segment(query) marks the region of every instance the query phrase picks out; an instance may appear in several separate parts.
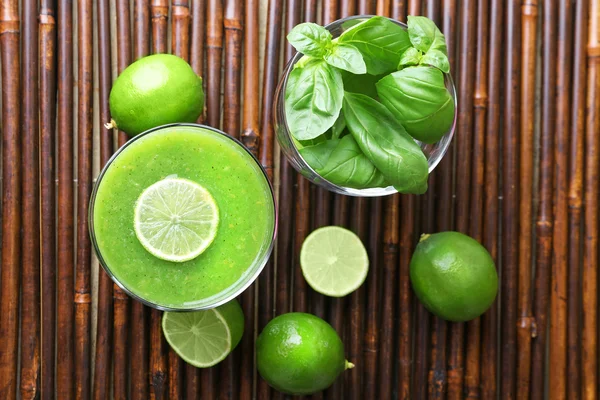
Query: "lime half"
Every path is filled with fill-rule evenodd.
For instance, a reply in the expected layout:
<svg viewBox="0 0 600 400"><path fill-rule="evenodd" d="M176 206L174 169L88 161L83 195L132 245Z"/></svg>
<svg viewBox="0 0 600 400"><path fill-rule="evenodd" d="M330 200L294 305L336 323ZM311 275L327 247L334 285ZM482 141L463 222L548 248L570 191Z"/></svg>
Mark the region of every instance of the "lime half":
<svg viewBox="0 0 600 400"><path fill-rule="evenodd" d="M157 182L146 189L140 196L136 204L134 219L135 232L138 239L147 251L160 259L177 262L182 262L190 260L201 254L212 242L216 236L219 220L218 208L212 196L206 189L194 182L185 179L175 178L169 178Z"/></svg>
<svg viewBox="0 0 600 400"><path fill-rule="evenodd" d="M184 361L198 368L205 368L214 366L224 359L238 344L242 336L244 328L244 316L241 308L237 300L233 300L215 309L191 312L165 312L162 321L163 332L167 341L173 349Z"/></svg>
<svg viewBox="0 0 600 400"><path fill-rule="evenodd" d="M313 231L305 240L301 248L300 261L303 274L309 285L316 291L327 296L338 297L343 297L359 288L366 278L368 271L369 262L366 250L359 237L349 230L336 226L328 226Z"/></svg>

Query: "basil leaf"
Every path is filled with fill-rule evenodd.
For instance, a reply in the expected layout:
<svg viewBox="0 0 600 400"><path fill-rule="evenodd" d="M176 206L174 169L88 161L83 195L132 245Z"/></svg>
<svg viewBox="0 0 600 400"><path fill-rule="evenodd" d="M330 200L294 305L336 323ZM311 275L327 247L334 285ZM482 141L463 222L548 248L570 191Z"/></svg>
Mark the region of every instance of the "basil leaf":
<svg viewBox="0 0 600 400"><path fill-rule="evenodd" d="M335 142L335 146L329 156L325 165L316 170L322 177L335 184L341 186L360 189L365 188L384 187L388 186L382 174L369 160L363 153L352 135L347 135L341 139L328 142Z"/></svg>
<svg viewBox="0 0 600 400"><path fill-rule="evenodd" d="M318 172L324 168L327 163L329 159L331 154L338 144L341 139L334 139L330 140L327 140L315 145L305 147L299 150L301 156L314 170Z"/></svg>
<svg viewBox="0 0 600 400"><path fill-rule="evenodd" d="M368 74L358 75L352 74L346 71L342 71L342 75L344 87L345 91L364 94L377 99L377 91L375 86L378 81L385 76L384 74L378 75L374 75Z"/></svg>
<svg viewBox="0 0 600 400"><path fill-rule="evenodd" d="M386 107L368 96L346 92L344 96L343 111L349 130L364 154L384 176L385 180L394 186L399 192L406 193L422 194L427 190L428 168L427 159L418 145L406 132Z"/></svg>
<svg viewBox="0 0 600 400"><path fill-rule="evenodd" d="M325 55L325 59L327 63L333 66L350 72L356 74L364 74L367 72L366 65L360 52L356 47L346 44L340 44L336 43L329 54Z"/></svg>
<svg viewBox="0 0 600 400"><path fill-rule="evenodd" d="M450 69L450 66L448 58L443 52L434 49L430 49L421 59L420 64L423 64L433 66L439 69L445 73L449 73Z"/></svg>
<svg viewBox="0 0 600 400"><path fill-rule="evenodd" d="M295 26L287 36L287 40L298 52L315 57L323 57L331 44L332 38L331 33L318 24L306 22Z"/></svg>
<svg viewBox="0 0 600 400"><path fill-rule="evenodd" d="M338 39L338 43L343 44L350 44L357 48L362 54L368 73L374 75L386 73L396 70L402 53L410 47L410 41L407 32L399 25L386 18L377 16L369 19L354 26L342 34Z"/></svg>
<svg viewBox="0 0 600 400"><path fill-rule="evenodd" d="M411 47L403 53L400 59L399 64L399 70L401 66L402 67L419 65L423 56L421 52L415 48Z"/></svg>
<svg viewBox="0 0 600 400"><path fill-rule="evenodd" d="M346 122L342 112L340 112L340 114L338 118L334 124L331 129L331 135L333 139L337 139L341 137L343 132L346 128Z"/></svg>
<svg viewBox="0 0 600 400"><path fill-rule="evenodd" d="M435 24L434 22L427 18L422 16L408 16L407 20L408 30L408 34L411 42L414 47L424 53L426 53L431 49L440 51L447 56L447 49L445 39L445 37Z"/></svg>
<svg viewBox="0 0 600 400"><path fill-rule="evenodd" d="M310 61L302 68L295 69L291 72L286 89L285 106L287 123L292 135L299 140L308 140L318 137L330 128L335 122L339 115L341 109L343 96L343 83L340 71L330 66L323 60L314 59Z"/></svg>
<svg viewBox="0 0 600 400"><path fill-rule="evenodd" d="M408 67L389 75L384 78L377 83L377 91L381 101L404 127L412 137L426 143L436 143L450 128L454 120L455 107L454 100L446 88L443 74L439 69L426 66Z"/></svg>

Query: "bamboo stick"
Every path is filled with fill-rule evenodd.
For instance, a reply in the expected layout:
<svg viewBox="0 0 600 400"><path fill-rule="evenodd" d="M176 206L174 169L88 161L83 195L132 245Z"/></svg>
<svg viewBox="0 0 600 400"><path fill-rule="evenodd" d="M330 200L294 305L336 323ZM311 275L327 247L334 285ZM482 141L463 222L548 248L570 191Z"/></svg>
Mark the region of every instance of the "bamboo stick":
<svg viewBox="0 0 600 400"><path fill-rule="evenodd" d="M279 207L279 215L285 215L289 217L279 220L277 244L277 284L275 310L277 315L292 311L292 296L290 290L293 286L291 268L294 264L293 257L293 233L294 223L293 219L294 211L294 182L295 174L289 163L285 158L282 151L280 154L280 170ZM301 0L287 0L286 7L287 8L286 19L285 33L289 32L291 29L301 21ZM295 53L294 48L286 41L284 58L285 63L289 62Z"/></svg>
<svg viewBox="0 0 600 400"><path fill-rule="evenodd" d="M191 32L190 51L191 65L196 74L204 78L205 31L205 26L206 0L192 0L191 21ZM205 111L198 119L197 123L201 123L205 118ZM203 78L204 86L206 89L206 82Z"/></svg>
<svg viewBox="0 0 600 400"><path fill-rule="evenodd" d="M431 363L428 378L428 394L431 399L442 399L445 395L447 382L446 359L446 347L448 325L446 321L438 317L432 318ZM455 143L453 143L434 174L439 175L437 190L439 194L438 208L440 209L436 228L440 231L446 231L452 229L453 223L453 189L452 185L453 177L453 156ZM441 26L446 37L449 59L451 66L451 72L455 77L457 73L456 50L456 35L452 34L455 30L457 8L455 0L445 0L442 4L443 8Z"/></svg>
<svg viewBox="0 0 600 400"><path fill-rule="evenodd" d="M474 59L474 55L472 43L476 32L475 19L476 3L472 1L466 1L462 3L460 38L459 43L460 60L461 64L458 72L459 94L460 99L458 113L456 153L456 213L455 217L457 230L464 233L468 233L470 211L471 213L469 195L470 191L472 143L472 126ZM464 369L464 323L451 323L450 328L450 350L447 375L448 379L448 400L463 398Z"/></svg>
<svg viewBox="0 0 600 400"><path fill-rule="evenodd" d="M416 326L414 336L414 367L412 375L412 380L410 384L413 396L421 398L426 397L426 374L428 363L427 363L429 347L429 338L431 315L419 301L416 301L414 306L415 322ZM420 214L419 207L419 203L414 199L406 199L407 204L403 204L403 208L410 209L416 214ZM417 222L412 221L412 232L422 232ZM402 261L410 263L410 258L411 250L403 249L409 259ZM403 246L413 246L412 238ZM403 209L403 220L409 220L411 216L405 215ZM404 268L409 272L409 267ZM414 203L410 204L411 200Z"/></svg>
<svg viewBox="0 0 600 400"><path fill-rule="evenodd" d="M501 358L501 398L514 398L515 394L516 370L516 349L517 299L518 277L517 272L518 258L518 221L513 217L518 211L519 188L517 184L519 173L518 158L519 118L520 50L521 46L519 16L520 2L514 1L507 3L506 24L513 28L506 31L505 44L505 91L504 102L503 159L502 178L504 183L502 191L503 199L502 232L502 286L504 290L502 295Z"/></svg>
<svg viewBox="0 0 600 400"><path fill-rule="evenodd" d="M587 47L587 104L585 150L585 181L584 210L585 214L584 225L582 286L583 299L582 336L582 373L581 377L582 387L581 398L587 400L595 400L598 396L598 379L597 316L598 302L597 291L598 245L598 205L600 160L599 152L600 148L598 132L600 125L597 97L600 93L600 78L598 67L600 56L600 9L597 1L589 1L589 28Z"/></svg>
<svg viewBox="0 0 600 400"><path fill-rule="evenodd" d="M531 271L532 251L532 225L533 169L533 153L535 110L535 81L530 77L535 76L536 62L537 16L537 1L533 0L528 2L521 7L522 45L521 51L522 67L522 73L520 99L522 110L520 121L520 184L519 225L518 304L517 339L518 351L517 374L517 392L525 396L529 394L531 359L531 340L535 327L532 314Z"/></svg>
<svg viewBox="0 0 600 400"><path fill-rule="evenodd" d="M568 203L567 196L567 170L569 138L571 73L570 65L566 62L557 64L556 93L555 150L555 174L554 225L552 253L552 268L550 308L550 341L551 345L549 349L549 393L550 399L565 398L567 382L567 303L568 299L567 286L567 262L568 240L567 213ZM558 43L557 58L564 60L571 60L572 50L572 2L561 0L559 4L558 35Z"/></svg>
<svg viewBox="0 0 600 400"><path fill-rule="evenodd" d="M148 333L146 324L147 318L147 308L140 302L132 300L130 310L130 322L129 343L130 351L129 355L130 367L130 384L129 397L133 400L144 400L148 398ZM150 13L148 0L134 0L134 24L133 47L133 59L137 60L149 54L150 50Z"/></svg>
<svg viewBox="0 0 600 400"><path fill-rule="evenodd" d="M381 200L372 201L371 214L372 218L371 233L369 245L369 272L366 283L367 301L365 313L365 333L363 341L363 349L364 369L363 380L364 393L377 393L378 383L378 374L380 333L380 314L379 310L382 306L381 302L383 298L381 294L382 286L379 278L381 265L379 265L380 257L376 239L382 239L378 232L382 229L381 216ZM394 226L388 226L393 222L388 220L391 216L386 216L384 241L391 243L386 255L387 243L383 244L385 274L381 274L393 285L394 283L390 277L385 276L392 267L395 256L393 247L394 243ZM390 204L390 209L396 207L393 211L397 214L397 202L393 200ZM387 359L383 368L387 368L392 356L391 354ZM381 391L389 390L389 382L387 387Z"/></svg>
<svg viewBox="0 0 600 400"><path fill-rule="evenodd" d="M408 0L408 15L414 16L417 15L421 15L422 13L422 8L421 10L422 5L422 1L420 0Z"/></svg>
<svg viewBox="0 0 600 400"><path fill-rule="evenodd" d="M317 0L305 0L304 3L304 21L307 22L317 22L317 15L318 7Z"/></svg>
<svg viewBox="0 0 600 400"><path fill-rule="evenodd" d="M303 242L309 233L310 227L310 186L308 181L301 175L297 173L296 183L297 187L296 192L295 215L295 219L293 239L293 255L292 266L294 273L293 282L294 286L293 303L292 311L303 312L308 312L307 295L308 287L301 270L299 261L301 247Z"/></svg>
<svg viewBox="0 0 600 400"><path fill-rule="evenodd" d="M153 53L167 53L167 33L168 13L169 5L168 0L150 0L150 10L152 34L152 45Z"/></svg>
<svg viewBox="0 0 600 400"><path fill-rule="evenodd" d="M90 312L91 304L90 283L91 253L88 229L88 203L91 190L92 172L92 78L93 74L92 55L92 0L78 0L77 16L78 34L78 120L77 128L78 138L77 227L77 260L75 282L75 341L75 399L90 399Z"/></svg>
<svg viewBox="0 0 600 400"><path fill-rule="evenodd" d="M41 399L54 399L55 388L54 371L55 362L56 298L56 276L55 185L54 160L55 138L56 92L56 27L54 15L56 6L53 0L44 0L40 2L39 23L39 36L40 50L38 55L40 62L39 80L40 84L40 112L41 194L41 237L42 299L42 317L41 378Z"/></svg>
<svg viewBox="0 0 600 400"><path fill-rule="evenodd" d="M378 377L382 377L381 371L387 368L393 356L393 352L384 358L383 353L389 353L389 350L385 348L393 338L389 331L390 327L389 319L386 320L385 329L388 336L385 346L382 342L384 324L383 317L386 311L390 311L393 307L389 301L384 306L381 302L385 295L381 290L393 290L394 283L392 277L386 275L392 270L393 275L394 249L383 254L385 265L381 265L381 252L387 248L387 242L392 243L390 247L393 247L394 240L393 233L394 226L389 226L392 216L385 216L386 223L382 225L382 199L371 200L370 216L371 222L368 249L370 264L370 269L365 287L366 291L366 309L362 318L365 322L364 338L362 346L363 350L364 370L363 394L378 393ZM388 376L380 382L386 387L381 388L379 395L388 396L392 370L384 371ZM386 212L391 212L397 215L397 206L396 202L390 202L390 206L386 208ZM381 282L380 276L390 283L390 287L385 289ZM387 232L383 239L385 243L381 244L381 231L384 226ZM380 274L382 267L384 274ZM381 307L386 308L380 312ZM380 344L383 351L379 348Z"/></svg>
<svg viewBox="0 0 600 400"><path fill-rule="evenodd" d="M172 50L173 54L189 62L189 29L190 25L189 20L190 16L189 3L187 0L173 0L171 3L172 29ZM168 379L169 385L169 398L174 399L178 399L182 397L183 378L182 373L183 363L179 356L169 347L168 356L168 367L169 375Z"/></svg>
<svg viewBox="0 0 600 400"><path fill-rule="evenodd" d="M73 303L74 283L74 236L73 227L74 209L73 186L73 89L72 2L68 0L60 0L58 4L58 79L57 118L58 152L57 175L58 190L57 203L61 205L57 209L57 338L56 349L57 353L56 372L56 398L69 400L73 398L74 392L73 368L74 364L74 341L73 337L74 329L74 307ZM8 248L3 243L3 251ZM6 315L3 308L1 315ZM5 110L7 103L3 101ZM7 382L3 378L0 382ZM2 276L2 282L6 281Z"/></svg>
<svg viewBox="0 0 600 400"><path fill-rule="evenodd" d="M356 13L356 1L354 0L340 0L340 6L339 4L340 12L340 17L343 18L357 14ZM290 9L288 7L288 14Z"/></svg>
<svg viewBox="0 0 600 400"><path fill-rule="evenodd" d="M372 15L375 11L376 13L376 0L358 0L358 14L361 15Z"/></svg>
<svg viewBox="0 0 600 400"><path fill-rule="evenodd" d="M497 0L493 0L490 4L490 22L488 92L488 108L486 122L485 153L485 177L484 210L483 243L497 264L498 242L498 214L499 206L498 202L499 162L499 136L497 127L500 120L500 91L501 83L502 35L504 3ZM497 393L497 322L498 304L496 300L482 318L482 352L481 379L481 397L486 398L496 397Z"/></svg>
<svg viewBox="0 0 600 400"><path fill-rule="evenodd" d="M113 328L113 396L115 400L124 399L127 397L127 347L128 321L127 319L129 298L121 289L118 285L113 284L113 309L114 313ZM119 45L117 48L117 65L118 73L120 73L131 63L131 39L130 16L129 0L116 0L117 26L117 38ZM127 134L119 130L118 137L118 145L123 146L128 139Z"/></svg>
<svg viewBox="0 0 600 400"><path fill-rule="evenodd" d="M321 9L322 13L322 24L325 25L330 23L338 19L339 11L339 7L338 0L323 0Z"/></svg>
<svg viewBox="0 0 600 400"><path fill-rule="evenodd" d="M207 55L207 71L206 75L207 95L206 99L207 115L208 124L219 129L220 123L221 97L220 98L221 82L221 61L223 45L223 10L221 0L208 0L207 13L206 37Z"/></svg>
<svg viewBox="0 0 600 400"><path fill-rule="evenodd" d="M12 56L19 53L20 27L18 0L0 2L0 34L2 107L2 252L0 318L0 397L9 400L16 399L18 355L19 293L20 282L19 265L21 258L20 254L21 198L20 176L21 140L19 119L21 100L20 88L19 57Z"/></svg>
<svg viewBox="0 0 600 400"><path fill-rule="evenodd" d="M40 247L39 235L40 231L39 200L39 152L38 77L38 49L37 0L23 0L22 5L22 23L21 54L22 62L21 75L22 85L21 130L22 174L22 207L21 278L21 337L20 344L21 352L20 387L21 399L34 399L39 393L40 355Z"/></svg>
<svg viewBox="0 0 600 400"><path fill-rule="evenodd" d="M183 378L181 374L182 364L182 359L169 347L168 354L168 379L167 377L169 394L168 397L170 399L178 399L182 398L182 392Z"/></svg>
<svg viewBox="0 0 600 400"><path fill-rule="evenodd" d="M98 296L95 358L94 362L93 399L100 400L110 397L111 348L112 342L112 281L106 272L100 268L98 272ZM112 130L105 131L102 127L102 122L110 120L110 113L108 101L112 79L110 45L110 25L109 2L105 0L99 0L97 7L97 27L99 99L100 145L100 164L104 166L112 154L113 150Z"/></svg>
<svg viewBox="0 0 600 400"><path fill-rule="evenodd" d="M344 372L345 385L348 389L346 392L347 398L351 400L359 400L363 399L363 385L361 381L361 371L367 371L367 362L364 357L364 327L365 317L363 309L366 289L364 284L359 289L350 295L350 321L347 325L348 330L346 336L349 340L346 343L347 356L349 360L359 367ZM362 242L366 245L368 234L368 224L370 220L369 207L369 202L364 198L356 198L352 200L351 211L352 218L350 222L350 227L353 232L358 235ZM381 227L381 223L379 222L377 226ZM376 222L381 219L375 219ZM371 392L372 395L377 392Z"/></svg>
<svg viewBox="0 0 600 400"><path fill-rule="evenodd" d="M401 21L405 21L406 19L406 0L393 0L391 4L391 18Z"/></svg>
<svg viewBox="0 0 600 400"><path fill-rule="evenodd" d="M395 356L394 349L394 329L397 275L398 265L398 246L399 240L398 236L399 218L399 194L388 198L383 227L383 256L382 293L381 302L373 307L381 308L381 322L379 342L379 369L378 374L380 399L391 399L393 388L393 375ZM377 229L378 235L371 234L371 258L375 261L379 261L377 256L381 250L381 229ZM373 204L376 210L372 214L377 215L381 208L381 203L378 198ZM398 378L401 385L408 381L409 377L399 374ZM379 263L373 263L373 269L380 269ZM369 297L375 294L371 291ZM367 324L367 329L371 328Z"/></svg>
<svg viewBox="0 0 600 400"><path fill-rule="evenodd" d="M489 20L487 0L477 0L477 45L475 81L473 101L473 112L474 116L473 127L473 168L471 197L470 201L471 217L469 232L472 237L479 242L483 242L483 195L485 178L484 173L484 157L485 125L487 106L487 49ZM465 378L465 397L470 398L480 398L481 329L481 318L477 318L467 324L467 356Z"/></svg>
<svg viewBox="0 0 600 400"><path fill-rule="evenodd" d="M190 25L190 13L189 0L172 0L171 3L172 29L172 53L183 59L187 62L189 62L190 52L190 39L189 35Z"/></svg>
<svg viewBox="0 0 600 400"><path fill-rule="evenodd" d="M223 125L224 131L236 138L240 138L240 120L239 116L240 102L240 79L242 48L243 22L243 7L238 1L232 0L225 1L224 27L225 33L225 85Z"/></svg>
<svg viewBox="0 0 600 400"><path fill-rule="evenodd" d="M150 39L149 35L150 23L149 4L149 0L134 0L134 16L133 20L134 26L133 51L134 59L136 60L149 54L150 48Z"/></svg>
<svg viewBox="0 0 600 400"><path fill-rule="evenodd" d="M537 335L532 345L531 398L538 400L545 398L545 375L547 339L548 313L548 298L550 287L550 275L552 258L553 222L553 202L554 142L555 120L556 63L551 61L556 59L556 6L555 1L546 3L543 8L542 59L542 90L540 147L539 186L539 193L538 211L536 219L536 274L535 278L534 313L537 330Z"/></svg>
<svg viewBox="0 0 600 400"><path fill-rule="evenodd" d="M567 343L567 376L567 398L580 398L581 394L581 298L581 246L583 187L583 147L585 132L586 51L588 28L582 23L576 23L574 27L572 97L569 158L568 169L568 244L568 264ZM588 12L586 1L578 1L575 8L575 21L585 21Z"/></svg>
<svg viewBox="0 0 600 400"><path fill-rule="evenodd" d="M206 32L207 66L206 79L207 95L206 99L207 119L207 123L216 128L220 128L221 116L221 78L223 39L223 6L221 0L208 0L207 5ZM214 387L217 380L216 375L217 369L213 368L200 370L201 398L212 399L216 397L216 391Z"/></svg>
<svg viewBox="0 0 600 400"><path fill-rule="evenodd" d="M376 5L376 15L385 16L389 16L391 11L391 0L377 0Z"/></svg>
<svg viewBox="0 0 600 400"><path fill-rule="evenodd" d="M345 297L340 298L330 298L329 311L329 322L339 335L343 343L345 342L345 333L344 324L345 320L344 316L345 304ZM338 195L334 195L334 206L333 225L345 227L348 227L349 217L350 199L348 196ZM326 398L338 399L343 398L345 393L343 381L342 379L338 379L334 383L325 393Z"/></svg>
<svg viewBox="0 0 600 400"><path fill-rule="evenodd" d="M415 196L405 195L400 197L400 212L399 265L399 306L398 317L399 321L398 348L399 355L398 378L398 391L400 399L411 399L411 369L412 359L411 354L412 328L411 324L412 318L411 312L412 306L409 273L410 258L412 253L415 232L414 225L414 212ZM443 370L445 373L445 364Z"/></svg>
<svg viewBox="0 0 600 400"><path fill-rule="evenodd" d="M228 0L224 3L225 7L224 16L225 48L224 77L225 75L224 93L223 130L230 135L239 139L240 135L240 77L242 50L243 16L243 7L238 1ZM226 400L238 395L232 389L237 386L237 367L239 363L240 351L236 351L221 364L220 371L220 399Z"/></svg>
<svg viewBox="0 0 600 400"><path fill-rule="evenodd" d="M243 63L243 99L244 97L241 141L254 155L258 155L259 137L259 99L257 95L259 91L259 43L258 39L259 31L259 4L257 0L245 0L244 58ZM240 400L248 400L253 398L254 388L254 341L256 333L254 328L255 324L255 309L256 285L253 285L242 294L242 305L245 317L245 334L242 339L242 353L240 363L240 375L239 396Z"/></svg>
<svg viewBox="0 0 600 400"><path fill-rule="evenodd" d="M162 312L155 309L150 309L150 331L149 338L150 342L149 359L149 398L152 400L161 400L167 397L168 389L168 353L169 349L162 333L161 324ZM155 54L167 52L167 38L168 0L151 0L150 5L151 24L152 34L152 52Z"/></svg>

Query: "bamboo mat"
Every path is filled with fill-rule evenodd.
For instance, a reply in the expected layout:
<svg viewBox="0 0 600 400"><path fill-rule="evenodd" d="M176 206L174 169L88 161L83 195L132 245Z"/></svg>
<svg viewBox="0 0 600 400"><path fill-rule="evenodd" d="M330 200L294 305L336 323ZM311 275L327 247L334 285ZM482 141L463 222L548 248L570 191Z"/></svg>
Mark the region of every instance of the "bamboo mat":
<svg viewBox="0 0 600 400"><path fill-rule="evenodd" d="M253 341L271 317L289 311L308 311L327 319L344 339L347 357L357 366L315 399L495 399L598 399L598 219L600 128L600 5L598 0L523 1L481 0L281 0L3 0L0 4L0 23L2 167L0 311L0 399L254 399L284 398L256 375ZM112 81L131 61L156 52L171 52L188 60L204 81L208 109L202 121L238 137L261 159L278 191L280 222L275 253L257 282L240 297L246 317L246 333L236 351L216 368L200 370L185 365L167 346L160 333L160 313L126 297L94 261L87 230L87 206L92 183L100 168L126 137L122 132L111 136L100 125L109 120L108 95ZM404 20L407 14L431 17L446 34L459 101L457 131L451 150L431 176L427 195L370 199L336 196L308 184L280 157L271 122L273 96L284 62L293 54L283 35L301 21L329 22L353 14L378 14ZM470 234L485 245L496 259L502 285L496 304L481 318L465 324L449 323L430 315L412 295L408 274L409 258L421 232L456 230ZM346 226L358 233L369 251L371 267L367 281L358 291L343 299L326 298L310 290L299 271L298 256L303 239L313 228L331 224Z"/></svg>

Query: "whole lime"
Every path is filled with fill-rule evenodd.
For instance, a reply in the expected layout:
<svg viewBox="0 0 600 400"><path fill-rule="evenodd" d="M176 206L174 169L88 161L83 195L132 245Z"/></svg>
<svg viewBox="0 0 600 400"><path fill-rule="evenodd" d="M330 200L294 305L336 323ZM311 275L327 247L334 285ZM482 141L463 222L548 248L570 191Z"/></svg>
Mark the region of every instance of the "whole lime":
<svg viewBox="0 0 600 400"><path fill-rule="evenodd" d="M110 93L109 102L112 121L106 128L117 127L131 136L136 135L146 130L165 124L183 122L195 122L202 112L204 105L204 95L202 87L202 79L197 76L189 64L177 56L166 54L157 54L142 58L128 66L115 81Z"/></svg>
<svg viewBox="0 0 600 400"><path fill-rule="evenodd" d="M410 275L412 286L418 298L430 312L444 319L451 321L468 321L481 315L491 306L497 294L498 286L498 279L494 261L486 249L473 238L457 232L443 232L429 235L423 235L413 254L410 264Z"/></svg>
<svg viewBox="0 0 600 400"><path fill-rule="evenodd" d="M256 345L257 363L259 373L271 386L280 391L288 394L303 395L311 394L325 389L331 385L342 371L354 366L345 360L343 344L335 330L325 321L313 315L304 313L289 313L278 316L269 322L258 337Z"/></svg>

